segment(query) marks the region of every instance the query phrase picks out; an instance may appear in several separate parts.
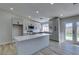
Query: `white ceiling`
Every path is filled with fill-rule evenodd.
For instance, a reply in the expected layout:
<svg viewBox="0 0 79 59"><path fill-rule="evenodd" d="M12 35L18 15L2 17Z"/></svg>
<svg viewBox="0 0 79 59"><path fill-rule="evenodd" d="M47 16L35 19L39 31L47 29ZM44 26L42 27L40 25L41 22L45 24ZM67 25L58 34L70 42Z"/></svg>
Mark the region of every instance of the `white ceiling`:
<svg viewBox="0 0 79 59"><path fill-rule="evenodd" d="M10 11L16 14L23 16L31 16L33 20L40 21L38 22L43 22L48 21L48 18L56 16L62 17L60 16L64 17L70 16L74 15L79 14L79 4L74 5L71 3L55 3L52 5L49 3L24 3L26 4L22 3L3 3L5 4L1 3L3 4L0 3L0 8L2 8L6 10ZM11 11L10 8L14 8L15 9ZM37 15L36 11L40 11L39 12ZM40 19L40 18L44 18L45 19ZM63 16L62 15L63 13Z"/></svg>

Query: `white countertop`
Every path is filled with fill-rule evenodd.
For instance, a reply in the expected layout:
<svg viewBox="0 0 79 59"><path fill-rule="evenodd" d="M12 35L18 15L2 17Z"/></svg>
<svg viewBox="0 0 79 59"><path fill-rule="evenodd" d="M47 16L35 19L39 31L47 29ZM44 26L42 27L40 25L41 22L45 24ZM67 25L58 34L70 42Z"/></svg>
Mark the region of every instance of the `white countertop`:
<svg viewBox="0 0 79 59"><path fill-rule="evenodd" d="M40 37L49 35L51 34L42 33L40 34L36 34L32 35L20 36L16 36L14 37L15 41L19 41L28 40Z"/></svg>

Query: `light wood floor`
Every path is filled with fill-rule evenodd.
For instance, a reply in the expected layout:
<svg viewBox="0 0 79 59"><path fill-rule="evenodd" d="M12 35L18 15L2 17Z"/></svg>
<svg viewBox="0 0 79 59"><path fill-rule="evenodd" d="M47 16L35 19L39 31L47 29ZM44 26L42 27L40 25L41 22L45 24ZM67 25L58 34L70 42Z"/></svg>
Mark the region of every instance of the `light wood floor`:
<svg viewBox="0 0 79 59"><path fill-rule="evenodd" d="M15 43L8 43L10 44L0 45L0 55L15 55L16 54L16 50Z"/></svg>
<svg viewBox="0 0 79 59"><path fill-rule="evenodd" d="M61 44L59 44L59 43L54 41L50 41L49 46L33 54L34 55L79 55L79 45L77 44L73 44L70 42L65 42ZM0 45L0 55L16 55L16 48L15 43L11 43L13 44Z"/></svg>

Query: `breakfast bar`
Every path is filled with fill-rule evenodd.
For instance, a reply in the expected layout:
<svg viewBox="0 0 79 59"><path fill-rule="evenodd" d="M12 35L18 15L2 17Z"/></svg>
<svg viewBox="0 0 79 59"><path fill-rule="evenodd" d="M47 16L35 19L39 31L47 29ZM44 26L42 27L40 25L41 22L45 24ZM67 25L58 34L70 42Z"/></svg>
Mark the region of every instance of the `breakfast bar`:
<svg viewBox="0 0 79 59"><path fill-rule="evenodd" d="M18 56L19 55L31 55L35 53L36 52L37 52L42 49L48 46L49 44L49 34L43 33L39 33L41 34L28 35L20 36L16 36L14 37L16 44L16 48Z"/></svg>

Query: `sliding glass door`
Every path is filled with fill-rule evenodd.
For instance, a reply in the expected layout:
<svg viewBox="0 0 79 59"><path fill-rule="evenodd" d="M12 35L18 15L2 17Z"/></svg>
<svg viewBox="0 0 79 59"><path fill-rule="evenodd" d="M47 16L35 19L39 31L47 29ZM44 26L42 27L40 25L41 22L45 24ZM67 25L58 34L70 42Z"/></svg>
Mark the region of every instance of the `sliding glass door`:
<svg viewBox="0 0 79 59"><path fill-rule="evenodd" d="M79 22L75 23L77 24L77 42L79 42Z"/></svg>
<svg viewBox="0 0 79 59"><path fill-rule="evenodd" d="M79 22L74 22L70 23L65 23L65 40L69 41L73 41L74 43L79 42Z"/></svg>
<svg viewBox="0 0 79 59"><path fill-rule="evenodd" d="M72 41L73 39L73 24L71 23L66 23L65 26L65 40Z"/></svg>

